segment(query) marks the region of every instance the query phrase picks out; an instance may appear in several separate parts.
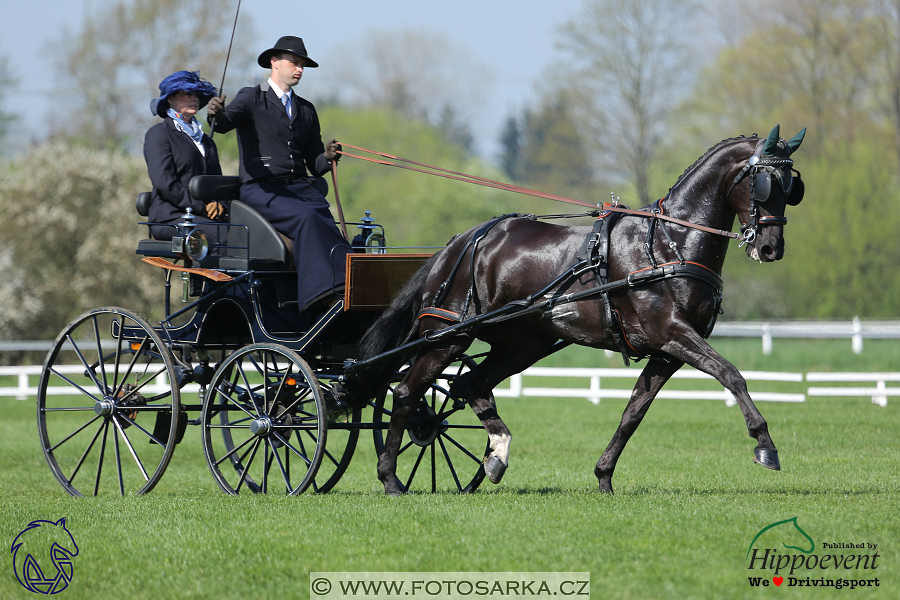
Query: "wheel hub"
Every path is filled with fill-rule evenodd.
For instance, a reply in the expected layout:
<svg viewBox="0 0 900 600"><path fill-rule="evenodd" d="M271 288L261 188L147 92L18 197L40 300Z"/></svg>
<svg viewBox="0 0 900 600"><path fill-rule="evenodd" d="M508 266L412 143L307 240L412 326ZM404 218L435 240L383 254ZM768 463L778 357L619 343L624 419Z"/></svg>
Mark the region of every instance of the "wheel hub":
<svg viewBox="0 0 900 600"><path fill-rule="evenodd" d="M116 405L114 401L109 399L105 399L95 403L94 408L94 412L99 416L104 416L104 417L112 415L115 411Z"/></svg>
<svg viewBox="0 0 900 600"><path fill-rule="evenodd" d="M425 403L421 403L416 413L412 418L407 431L411 441L420 447L424 447L432 444L441 432L447 431L449 425L446 420L439 420L433 409Z"/></svg>
<svg viewBox="0 0 900 600"><path fill-rule="evenodd" d="M259 437L267 436L273 430L273 424L271 418L265 416L253 420L250 425L250 429L253 434Z"/></svg>

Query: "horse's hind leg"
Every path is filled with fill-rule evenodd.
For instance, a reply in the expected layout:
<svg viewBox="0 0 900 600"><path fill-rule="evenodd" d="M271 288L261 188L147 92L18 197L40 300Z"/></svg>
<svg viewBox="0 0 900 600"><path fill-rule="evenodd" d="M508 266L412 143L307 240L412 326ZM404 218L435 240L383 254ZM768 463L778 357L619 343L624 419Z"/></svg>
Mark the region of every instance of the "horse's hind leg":
<svg viewBox="0 0 900 600"><path fill-rule="evenodd" d="M623 414L621 421L608 446L597 463L594 471L599 483L600 492L612 493L611 480L619 457L628 441L641 422L653 400L659 391L668 380L684 363L675 360L667 361L659 359L650 359L639 377L632 394Z"/></svg>
<svg viewBox="0 0 900 600"><path fill-rule="evenodd" d="M426 392L428 388L442 373L445 367L463 352L466 346L452 344L441 348L429 351L419 356L401 381L393 390L393 405L383 449L377 464L377 473L388 495L399 495L405 492L398 484L396 476L397 462L402 438L411 418L415 413L418 401Z"/></svg>
<svg viewBox="0 0 900 600"><path fill-rule="evenodd" d="M517 340L515 335L495 337L491 346L491 350L481 363L472 370L462 375L454 382L452 390L457 397L465 398L487 431L489 439L490 451L484 458L485 473L490 481L495 484L499 483L508 467L511 432L499 416L492 390L506 378L525 369L547 354L555 341L554 338L536 338L532 331L526 340Z"/></svg>

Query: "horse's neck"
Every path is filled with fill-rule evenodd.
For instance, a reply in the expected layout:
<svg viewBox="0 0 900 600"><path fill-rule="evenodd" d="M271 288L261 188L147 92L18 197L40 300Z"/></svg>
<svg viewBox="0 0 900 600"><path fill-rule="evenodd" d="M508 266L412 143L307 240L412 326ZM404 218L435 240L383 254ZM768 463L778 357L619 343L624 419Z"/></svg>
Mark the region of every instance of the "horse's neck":
<svg viewBox="0 0 900 600"><path fill-rule="evenodd" d="M664 203L664 211L670 216L693 223L727 231L731 229L734 223L735 213L727 201L728 191L740 166L752 153L752 141L723 143L719 149L714 149L689 169L673 188Z"/></svg>

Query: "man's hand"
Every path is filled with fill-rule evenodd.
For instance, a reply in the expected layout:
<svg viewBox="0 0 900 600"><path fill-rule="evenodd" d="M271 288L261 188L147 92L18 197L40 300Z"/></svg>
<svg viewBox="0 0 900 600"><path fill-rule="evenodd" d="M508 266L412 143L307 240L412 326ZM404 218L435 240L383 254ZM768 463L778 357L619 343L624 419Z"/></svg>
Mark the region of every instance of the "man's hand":
<svg viewBox="0 0 900 600"><path fill-rule="evenodd" d="M224 112L224 103L226 96L224 95L220 97L215 97L211 98L207 105L207 119L213 119Z"/></svg>
<svg viewBox="0 0 900 600"><path fill-rule="evenodd" d="M206 216L210 219L215 220L224 214L224 208L220 203L216 202L206 203L205 208Z"/></svg>
<svg viewBox="0 0 900 600"><path fill-rule="evenodd" d="M336 162L340 160L342 149L340 142L339 144L335 138L327 144L325 152L325 157L330 161Z"/></svg>

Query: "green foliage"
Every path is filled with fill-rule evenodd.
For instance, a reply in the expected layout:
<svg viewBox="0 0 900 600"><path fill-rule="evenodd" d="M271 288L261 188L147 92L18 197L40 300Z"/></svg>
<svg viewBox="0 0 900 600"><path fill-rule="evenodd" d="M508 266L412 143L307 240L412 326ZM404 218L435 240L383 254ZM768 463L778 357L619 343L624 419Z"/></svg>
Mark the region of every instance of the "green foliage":
<svg viewBox="0 0 900 600"><path fill-rule="evenodd" d="M59 142L50 142L36 147L16 161L0 163L0 259L3 263L5 276L0 283L0 297L5 308L0 315L0 337L7 339L52 339L72 317L98 305L113 304L129 308L146 315L152 306L161 303L161 295L151 292L161 287L153 269L140 264L134 253L138 236L134 203L137 193L149 189L144 161L116 152L92 150Z"/></svg>
<svg viewBox="0 0 900 600"><path fill-rule="evenodd" d="M443 246L451 237L497 215L512 212L549 212L555 210L554 203L498 190L371 163L345 156L339 163L338 172L339 193L345 216L348 221L360 219L368 209L377 222L385 226L389 245ZM320 111L324 139L336 138L343 143L359 146L447 169L497 180L503 176L479 160L468 157L459 146L447 143L439 130L419 121L404 119L394 112L374 109L355 111L329 106ZM344 146L346 152L373 158L377 157ZM337 216L333 189L329 194L333 214Z"/></svg>

